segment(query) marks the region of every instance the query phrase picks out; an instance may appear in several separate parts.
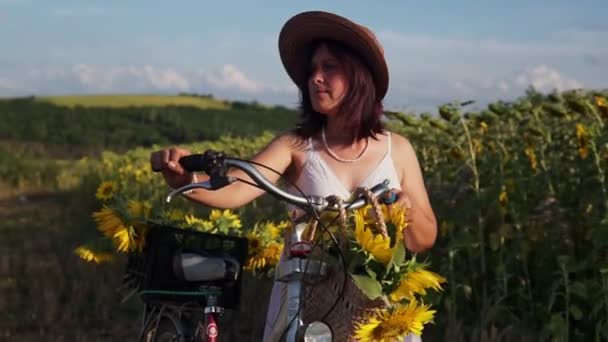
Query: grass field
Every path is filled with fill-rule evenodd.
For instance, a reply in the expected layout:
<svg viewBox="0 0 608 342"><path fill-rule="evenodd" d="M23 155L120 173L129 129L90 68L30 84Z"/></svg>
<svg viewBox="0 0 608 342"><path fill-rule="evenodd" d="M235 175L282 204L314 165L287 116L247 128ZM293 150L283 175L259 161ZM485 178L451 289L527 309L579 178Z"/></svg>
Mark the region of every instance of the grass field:
<svg viewBox="0 0 608 342"><path fill-rule="evenodd" d="M76 192L23 192L14 195L0 190L0 214L3 218L0 228L0 295L0 341L134 341L140 329L142 304L136 295L126 303L121 303L122 295L119 291L125 258L102 267L84 263L72 252L82 239L82 228L88 224L90 208L83 207ZM250 279L246 282L251 285L243 289L243 310L237 311L229 310L221 317L223 341L244 341L255 336L261 336L270 286L269 282ZM253 312L257 314L253 317L248 316Z"/></svg>
<svg viewBox="0 0 608 342"><path fill-rule="evenodd" d="M160 95L151 95L141 94L139 95L88 95L66 96L59 96L41 97L37 99L40 101L47 101L59 106L76 107L74 106L95 107L105 107L120 108L138 106L156 106L160 107L169 106L190 106L202 109L230 109L230 104L224 101L211 98L188 96Z"/></svg>

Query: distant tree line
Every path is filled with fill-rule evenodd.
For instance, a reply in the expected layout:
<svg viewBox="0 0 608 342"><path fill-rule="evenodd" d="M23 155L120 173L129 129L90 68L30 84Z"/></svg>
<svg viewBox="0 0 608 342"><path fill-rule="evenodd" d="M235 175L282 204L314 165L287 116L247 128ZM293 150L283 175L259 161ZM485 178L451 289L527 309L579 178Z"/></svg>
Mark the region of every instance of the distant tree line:
<svg viewBox="0 0 608 342"><path fill-rule="evenodd" d="M214 140L223 135L246 136L254 136L264 131L277 132L292 126L297 113L283 107L264 107L256 103L232 102L230 109L203 109L187 106L151 106L120 108L75 106L71 107L58 106L47 102L35 101L34 97L0 100L0 141L15 143L41 143L59 150L68 151L75 156L98 152L105 149L122 151L139 146L178 144L206 140Z"/></svg>

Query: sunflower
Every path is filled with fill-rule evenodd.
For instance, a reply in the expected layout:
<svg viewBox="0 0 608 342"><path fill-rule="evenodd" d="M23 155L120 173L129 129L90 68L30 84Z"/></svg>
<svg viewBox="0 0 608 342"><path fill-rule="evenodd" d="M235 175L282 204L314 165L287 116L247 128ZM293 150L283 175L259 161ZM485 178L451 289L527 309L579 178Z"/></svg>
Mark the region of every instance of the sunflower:
<svg viewBox="0 0 608 342"><path fill-rule="evenodd" d="M426 290L430 288L438 291L442 290L441 284L446 282L446 279L435 273L419 268L419 269L406 273L404 277L401 280L398 287L390 296L391 301L398 302L404 299L413 300L415 295L426 295Z"/></svg>
<svg viewBox="0 0 608 342"><path fill-rule="evenodd" d="M433 320L436 310L430 310L428 305L419 304L415 301L411 301L408 305L404 305L393 308L377 310L369 317L365 320L358 323L356 327L355 336L358 340L365 341L372 341L385 342L394 341L403 337L410 333L420 336L425 324Z"/></svg>
<svg viewBox="0 0 608 342"><path fill-rule="evenodd" d="M479 128L482 135L487 133L488 131L488 126L486 122L482 121L481 120Z"/></svg>
<svg viewBox="0 0 608 342"><path fill-rule="evenodd" d="M214 223L208 220L205 220L197 217L193 215L186 215L184 218L187 225L190 226L196 230L204 232L215 233L216 231Z"/></svg>
<svg viewBox="0 0 608 342"><path fill-rule="evenodd" d="M230 209L226 209L222 211L217 209L213 209L210 214L209 219L208 220L218 222L218 225L225 225L229 228L237 229L242 227L240 219L238 215L233 213Z"/></svg>
<svg viewBox="0 0 608 342"><path fill-rule="evenodd" d="M281 255L283 251L283 244L276 242L272 242L267 245L267 247L263 250L262 254L266 262L267 267L268 266L275 266L279 262Z"/></svg>
<svg viewBox="0 0 608 342"><path fill-rule="evenodd" d="M113 256L108 253L99 253L94 251L89 248L84 246L80 246L73 252L77 255L82 259L88 262L103 263L112 260Z"/></svg>
<svg viewBox="0 0 608 342"><path fill-rule="evenodd" d="M528 157L530 163L530 167L535 171L537 170L537 164L538 166L537 158L535 154L534 148L531 145L524 150L525 155Z"/></svg>
<svg viewBox="0 0 608 342"><path fill-rule="evenodd" d="M246 237L248 241L248 251L249 255L253 255L257 254L261 251L262 241L262 233L256 230L254 230L247 233Z"/></svg>
<svg viewBox="0 0 608 342"><path fill-rule="evenodd" d="M134 242L133 249L136 250L141 253L142 252L145 245L147 233L148 231L148 227L146 224L139 222L135 223L134 223L132 227L134 232L133 237Z"/></svg>
<svg viewBox="0 0 608 342"><path fill-rule="evenodd" d="M403 231L407 226L407 222L405 214L405 209L399 206L382 206L383 214L386 220L388 228L395 232L387 237L372 232L372 227L376 224L372 214L367 214L371 208L365 207L355 211L354 215L355 225L355 240L364 251L372 255L374 259L386 265L391 261L394 251L398 246L397 241L402 241L401 237ZM393 240L390 239L392 234Z"/></svg>
<svg viewBox="0 0 608 342"><path fill-rule="evenodd" d="M140 167L134 171L134 174L136 182L142 184L147 182L151 179L152 173L150 168L146 167Z"/></svg>
<svg viewBox="0 0 608 342"><path fill-rule="evenodd" d="M128 212L131 217L134 217L148 219L150 214L150 211L152 207L150 203L147 201L143 201L129 200L128 203Z"/></svg>
<svg viewBox="0 0 608 342"><path fill-rule="evenodd" d="M117 229L113 237L114 241L117 246L117 250L120 252L127 252L135 250L137 246L132 229L123 225Z"/></svg>
<svg viewBox="0 0 608 342"><path fill-rule="evenodd" d="M103 181L99 186L96 191L96 198L103 201L107 200L113 197L114 194L118 188L116 182L110 181Z"/></svg>
<svg viewBox="0 0 608 342"><path fill-rule="evenodd" d="M502 190L499 195L499 202L500 206L504 208L507 206L508 202L508 195L506 191L504 190Z"/></svg>
<svg viewBox="0 0 608 342"><path fill-rule="evenodd" d="M576 134L578 142L578 152L581 159L586 159L589 153L588 144L588 135L584 125L580 124L576 124Z"/></svg>
<svg viewBox="0 0 608 342"><path fill-rule="evenodd" d="M245 267L246 270L254 272L261 270L267 267L272 267L276 265L279 261L283 250L283 244L276 242L270 242L265 249L258 249L255 254L251 254Z"/></svg>
<svg viewBox="0 0 608 342"><path fill-rule="evenodd" d="M266 228L268 232L269 237L271 240L275 240L280 239L283 233L288 226L290 224L286 221L282 221L277 223L271 222L268 223Z"/></svg>
<svg viewBox="0 0 608 342"><path fill-rule="evenodd" d="M383 215L385 219L387 224L387 228L392 228L395 234L392 238L394 239L393 244L401 238L404 229L406 229L409 225L407 217L407 213L406 209L402 206L398 205L390 205L392 206L383 205L382 207Z"/></svg>
<svg viewBox="0 0 608 342"><path fill-rule="evenodd" d="M99 230L106 236L112 238L116 233L124 224L121 218L117 214L114 210L107 206L104 206L101 210L93 213L93 217L98 225Z"/></svg>
<svg viewBox="0 0 608 342"><path fill-rule="evenodd" d="M183 221L186 214L183 210L172 208L174 209L165 210L162 214L164 218L169 220L170 221Z"/></svg>

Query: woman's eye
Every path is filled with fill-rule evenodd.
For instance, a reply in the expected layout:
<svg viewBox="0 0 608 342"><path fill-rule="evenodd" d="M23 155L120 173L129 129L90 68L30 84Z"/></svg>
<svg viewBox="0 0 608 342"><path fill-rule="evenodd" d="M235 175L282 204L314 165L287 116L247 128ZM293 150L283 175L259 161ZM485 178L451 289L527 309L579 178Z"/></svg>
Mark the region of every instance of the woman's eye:
<svg viewBox="0 0 608 342"><path fill-rule="evenodd" d="M328 63L330 64L325 64L324 67L325 70L333 70L338 67L337 66L337 65L332 63Z"/></svg>

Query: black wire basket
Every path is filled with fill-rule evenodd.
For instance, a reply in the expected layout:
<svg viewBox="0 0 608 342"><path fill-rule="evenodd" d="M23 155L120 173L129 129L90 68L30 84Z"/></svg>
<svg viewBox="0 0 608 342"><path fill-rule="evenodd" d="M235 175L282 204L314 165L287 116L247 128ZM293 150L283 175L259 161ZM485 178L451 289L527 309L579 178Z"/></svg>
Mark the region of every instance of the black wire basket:
<svg viewBox="0 0 608 342"><path fill-rule="evenodd" d="M149 303L176 303L199 302L205 304L205 296L211 288L215 291L220 290L218 301L219 306L230 309L237 309L240 301L242 272L248 254L248 243L247 239L239 237L208 233L159 225L152 225L148 231L143 253L131 253L128 258L123 285L137 291L144 302ZM179 279L174 273L173 264L173 259L176 254L181 252L195 253L211 257L231 257L239 263L239 276L233 281L211 281L194 283Z"/></svg>

